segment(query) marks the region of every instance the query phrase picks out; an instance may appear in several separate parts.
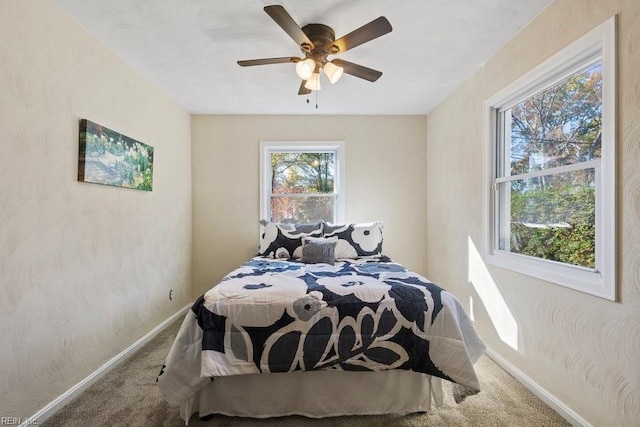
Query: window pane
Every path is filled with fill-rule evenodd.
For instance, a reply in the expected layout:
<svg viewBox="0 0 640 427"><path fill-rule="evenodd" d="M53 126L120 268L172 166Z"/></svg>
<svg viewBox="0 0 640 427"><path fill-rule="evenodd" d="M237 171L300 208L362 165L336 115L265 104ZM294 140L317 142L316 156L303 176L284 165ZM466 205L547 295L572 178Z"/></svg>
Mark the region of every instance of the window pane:
<svg viewBox="0 0 640 427"><path fill-rule="evenodd" d="M601 145L602 107L602 62L598 62L543 91L519 103L505 112L511 115L511 128L504 131L510 132L511 150L510 157L511 175L515 175L600 158Z"/></svg>
<svg viewBox="0 0 640 427"><path fill-rule="evenodd" d="M271 180L272 194L327 193L334 193L335 161L335 153L293 152L279 152L277 153L271 153L271 159L272 175Z"/></svg>
<svg viewBox="0 0 640 427"><path fill-rule="evenodd" d="M517 180L500 184L499 195L505 203L504 217L506 226L501 229L500 243L501 249L530 256L591 268L595 268L595 172L593 168L579 171L528 179Z"/></svg>
<svg viewBox="0 0 640 427"><path fill-rule="evenodd" d="M335 197L318 196L300 197L275 196L271 198L271 221L277 222L296 223L312 223L320 221L332 222L334 219L334 213Z"/></svg>

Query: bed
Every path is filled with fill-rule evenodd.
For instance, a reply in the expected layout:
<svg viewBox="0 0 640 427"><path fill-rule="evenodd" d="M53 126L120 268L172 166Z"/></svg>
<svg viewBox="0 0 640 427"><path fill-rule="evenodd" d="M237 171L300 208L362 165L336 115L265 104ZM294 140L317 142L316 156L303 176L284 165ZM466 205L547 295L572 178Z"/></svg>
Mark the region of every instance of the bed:
<svg viewBox="0 0 640 427"><path fill-rule="evenodd" d="M181 417L186 423L195 412L201 417L215 414L263 418L298 414L311 417L417 412L427 411L442 402L442 380L454 382L454 396L458 402L481 391L473 365L485 348L461 304L453 295L382 254L382 223L376 223L333 225L323 223L303 226L263 223L260 254L234 270L197 300L187 314L158 377L158 383L163 396L171 405L180 406Z"/></svg>

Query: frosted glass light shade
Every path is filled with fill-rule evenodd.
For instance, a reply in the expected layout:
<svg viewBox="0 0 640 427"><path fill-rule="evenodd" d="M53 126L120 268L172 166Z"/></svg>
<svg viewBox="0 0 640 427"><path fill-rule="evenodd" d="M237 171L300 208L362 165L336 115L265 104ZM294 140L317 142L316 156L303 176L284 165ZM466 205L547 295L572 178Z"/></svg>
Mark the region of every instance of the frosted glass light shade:
<svg viewBox="0 0 640 427"><path fill-rule="evenodd" d="M319 73L313 73L311 77L307 80L304 87L310 90L320 90L321 88L320 82Z"/></svg>
<svg viewBox="0 0 640 427"><path fill-rule="evenodd" d="M296 72L299 77L303 80L308 80L312 75L315 69L315 62L312 58L307 58L307 59L297 62L296 67Z"/></svg>
<svg viewBox="0 0 640 427"><path fill-rule="evenodd" d="M330 62L324 64L323 70L325 74L328 78L331 83L334 84L339 80L343 73L343 68L336 65Z"/></svg>

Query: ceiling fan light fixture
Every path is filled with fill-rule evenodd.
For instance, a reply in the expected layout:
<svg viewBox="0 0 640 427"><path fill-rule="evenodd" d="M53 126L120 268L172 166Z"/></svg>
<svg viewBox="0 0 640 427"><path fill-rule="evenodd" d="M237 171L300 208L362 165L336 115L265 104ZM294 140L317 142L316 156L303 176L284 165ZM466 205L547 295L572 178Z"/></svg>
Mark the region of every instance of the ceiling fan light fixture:
<svg viewBox="0 0 640 427"><path fill-rule="evenodd" d="M382 72L340 59L327 60L328 55L342 54L349 50L382 36L392 31L392 27L386 17L381 16L363 25L336 40L334 30L329 26L319 23L313 23L300 27L283 6L276 4L264 6L264 11L288 34L298 47L302 49L303 57L290 56L237 61L238 65L245 67L260 65L295 63L297 76L301 79L297 95L308 95L314 90L320 90L320 80L319 76L321 68L331 83L336 83L344 73L372 82L376 81L382 76Z"/></svg>
<svg viewBox="0 0 640 427"><path fill-rule="evenodd" d="M337 82L343 74L344 70L342 67L336 65L331 62L324 63L323 69L325 74L328 78L331 83L333 84Z"/></svg>
<svg viewBox="0 0 640 427"><path fill-rule="evenodd" d="M296 63L296 72L299 77L303 80L308 80L311 78L316 66L315 62L312 58L308 58L300 61Z"/></svg>
<svg viewBox="0 0 640 427"><path fill-rule="evenodd" d="M307 80L304 87L310 90L321 90L320 80L320 76L319 73L313 73L311 77Z"/></svg>

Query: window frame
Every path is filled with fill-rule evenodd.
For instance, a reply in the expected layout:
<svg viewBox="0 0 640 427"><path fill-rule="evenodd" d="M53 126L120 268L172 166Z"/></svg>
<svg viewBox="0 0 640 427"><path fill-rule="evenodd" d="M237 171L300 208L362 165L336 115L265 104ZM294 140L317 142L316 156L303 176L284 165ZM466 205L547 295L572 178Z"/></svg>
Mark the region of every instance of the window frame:
<svg viewBox="0 0 640 427"><path fill-rule="evenodd" d="M613 301L616 300L616 121L617 114L616 77L616 16L613 16L548 59L485 101L484 110L486 159L485 212L485 261L490 264ZM596 204L595 268L591 269L502 250L499 245L500 229L504 224L500 222L501 208L498 196L500 177L500 158L504 159L507 141L500 139L500 111L508 108L561 81L596 61L602 61L602 109L601 156L599 160L584 162L595 168ZM564 167L569 170L587 168L583 165Z"/></svg>
<svg viewBox="0 0 640 427"><path fill-rule="evenodd" d="M345 215L345 156L344 141L260 141L260 214L262 219L270 220L271 216L271 181L270 177L271 167L271 154L281 152L328 152L335 153L335 164L334 187L335 200L334 207L334 223L344 223Z"/></svg>

